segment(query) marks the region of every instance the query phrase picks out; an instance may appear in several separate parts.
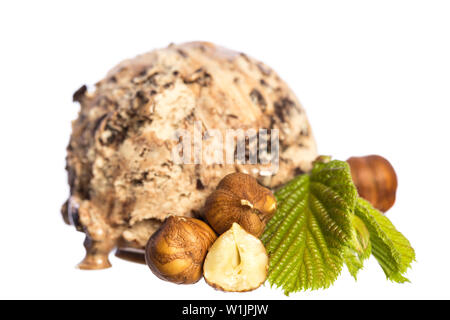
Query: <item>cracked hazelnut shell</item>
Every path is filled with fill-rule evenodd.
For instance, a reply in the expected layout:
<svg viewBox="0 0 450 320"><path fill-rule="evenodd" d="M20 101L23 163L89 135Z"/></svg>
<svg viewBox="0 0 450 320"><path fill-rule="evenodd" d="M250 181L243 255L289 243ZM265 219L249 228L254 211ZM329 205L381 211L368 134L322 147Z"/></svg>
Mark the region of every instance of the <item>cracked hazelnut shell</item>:
<svg viewBox="0 0 450 320"><path fill-rule="evenodd" d="M208 222L215 231L220 234L230 229L233 223L237 223L248 232L257 237L263 233L266 223L274 214L276 210L276 199L270 190L262 186L252 177L243 173L233 173L226 176L221 180L216 189L207 199L205 206L205 216Z"/></svg>
<svg viewBox="0 0 450 320"><path fill-rule="evenodd" d="M159 229L152 235L147 244L145 251L145 256L146 262L153 273L158 277L163 280L179 284L191 284L199 281L202 276L202 269L206 254L209 248L216 239L215 233L207 224L200 220L192 218L176 216L169 216L163 223Z"/></svg>
<svg viewBox="0 0 450 320"><path fill-rule="evenodd" d="M232 292L242 292L254 290L264 283L267 277L269 259L265 247L259 239L247 232L237 223L233 223L232 227L226 232L219 237L209 250L204 265L204 277L206 282L213 287L220 290Z"/></svg>

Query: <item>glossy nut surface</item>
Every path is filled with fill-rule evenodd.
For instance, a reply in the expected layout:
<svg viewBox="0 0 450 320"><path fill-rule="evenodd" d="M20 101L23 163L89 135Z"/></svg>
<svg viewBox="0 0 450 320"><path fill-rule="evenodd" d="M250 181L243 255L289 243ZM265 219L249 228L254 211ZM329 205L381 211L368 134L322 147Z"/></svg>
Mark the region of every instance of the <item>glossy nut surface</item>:
<svg viewBox="0 0 450 320"><path fill-rule="evenodd" d="M383 212L387 211L394 205L396 198L396 194L398 183L397 176L393 167L387 159L377 155L369 155L371 156L359 157L352 157L347 160L350 166L353 180L358 190L359 195L370 202L374 207Z"/></svg>
<svg viewBox="0 0 450 320"><path fill-rule="evenodd" d="M145 252L146 262L153 273L158 277L163 280L179 284L191 284L197 282L202 276L202 271L203 263L209 248L216 239L215 233L207 224L200 220L192 218L176 216L168 216L159 229L152 235L147 244Z"/></svg>

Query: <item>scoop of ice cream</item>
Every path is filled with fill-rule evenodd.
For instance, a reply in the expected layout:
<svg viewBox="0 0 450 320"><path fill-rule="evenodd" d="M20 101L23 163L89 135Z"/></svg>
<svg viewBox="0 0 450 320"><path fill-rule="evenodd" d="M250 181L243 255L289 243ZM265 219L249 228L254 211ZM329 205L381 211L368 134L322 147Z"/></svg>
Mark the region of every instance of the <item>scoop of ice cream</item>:
<svg viewBox="0 0 450 320"><path fill-rule="evenodd" d="M192 42L156 50L122 62L114 68L90 92L85 85L74 94L74 101L80 102L81 108L78 118L72 123L73 131L67 151L67 166L71 196L63 207L63 217L86 234L87 257L79 266L86 269L104 268L109 266L107 255L116 246L141 249L167 215L199 216L206 198L225 175L237 171L249 173L269 188L277 187L301 172L308 171L316 155L316 146L305 112L294 94L272 69L242 53L232 51L204 42ZM195 125L199 126L204 150L218 142L204 133L217 130L225 136L227 129L279 129L279 170L271 170L267 165L230 163L177 163L173 157L173 150L180 144L179 131L193 132Z"/></svg>

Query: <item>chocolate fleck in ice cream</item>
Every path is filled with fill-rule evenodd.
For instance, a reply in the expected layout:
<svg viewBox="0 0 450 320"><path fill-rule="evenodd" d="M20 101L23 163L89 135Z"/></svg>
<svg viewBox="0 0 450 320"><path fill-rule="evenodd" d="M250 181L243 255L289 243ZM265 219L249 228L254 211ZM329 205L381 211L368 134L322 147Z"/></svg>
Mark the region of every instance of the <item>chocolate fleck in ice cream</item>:
<svg viewBox="0 0 450 320"><path fill-rule="evenodd" d="M64 220L86 234L85 246L87 253L85 258L78 266L83 269L100 269L109 267L108 253L118 246L120 256L135 257L139 260L149 238L169 214L199 218L206 199L225 175L234 172L249 173L264 185L273 189L291 179L294 175L310 170L312 162L316 157L316 146L305 112L294 94L272 69L246 55L204 42L192 42L156 50L122 62L110 71L104 79L97 83L92 92L83 86L72 97L82 106L78 117L73 123L73 129L67 152L67 167L71 195L62 208ZM279 129L279 169L271 172L265 164L178 164L173 161L172 151L178 143L175 134L178 130L192 131L195 123L200 123L202 132L214 129L224 132L228 129ZM206 150L209 142L204 136L203 146Z"/></svg>

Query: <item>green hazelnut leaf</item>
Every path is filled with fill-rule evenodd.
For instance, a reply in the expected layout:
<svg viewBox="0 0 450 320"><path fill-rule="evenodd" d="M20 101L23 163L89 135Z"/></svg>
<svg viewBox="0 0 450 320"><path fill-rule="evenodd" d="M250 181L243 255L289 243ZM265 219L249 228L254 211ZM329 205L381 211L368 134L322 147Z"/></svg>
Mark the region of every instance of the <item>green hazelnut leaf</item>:
<svg viewBox="0 0 450 320"><path fill-rule="evenodd" d="M363 268L364 261L370 257L371 251L370 234L366 226L362 220L356 216L353 216L352 223L354 228L352 241L349 247L345 248L344 255L345 263L351 275L357 280L357 275L359 271Z"/></svg>
<svg viewBox="0 0 450 320"><path fill-rule="evenodd" d="M293 292L311 289L327 288L334 282L339 275L346 260L347 248L354 248L356 235L353 223L353 212L357 199L357 192L352 180L349 167L346 162L334 160L326 163L316 162L311 173L299 176L295 178L275 193L277 199L278 207L276 214L268 223L261 239L266 247L270 258L268 280L271 286L281 287L287 295Z"/></svg>
<svg viewBox="0 0 450 320"><path fill-rule="evenodd" d="M410 282L404 275L415 259L415 252L410 243L393 225L387 217L373 207L370 203L365 200L360 198L357 202L355 209L355 216L359 217L364 223L368 230L370 235L371 250L372 254L378 262L389 280L400 283Z"/></svg>

